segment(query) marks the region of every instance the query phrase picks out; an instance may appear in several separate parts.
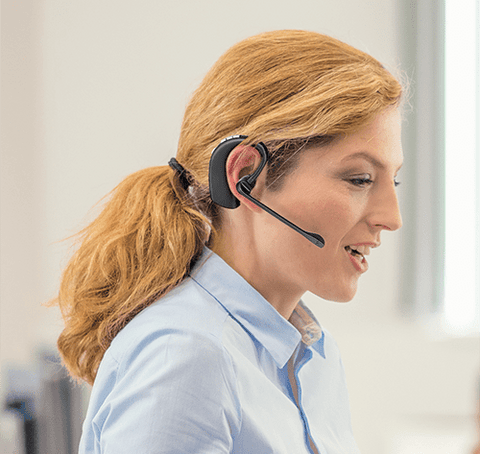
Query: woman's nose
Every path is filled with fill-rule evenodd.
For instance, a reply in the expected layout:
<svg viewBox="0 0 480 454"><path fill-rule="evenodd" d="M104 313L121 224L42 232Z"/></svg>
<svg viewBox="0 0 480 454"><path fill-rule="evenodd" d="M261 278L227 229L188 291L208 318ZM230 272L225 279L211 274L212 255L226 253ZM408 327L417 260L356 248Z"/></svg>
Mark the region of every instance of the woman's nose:
<svg viewBox="0 0 480 454"><path fill-rule="evenodd" d="M389 188L378 192L378 195L372 201L371 216L370 214L369 223L371 227L375 228L379 227L386 230L395 231L402 227L402 220L397 193L393 182Z"/></svg>

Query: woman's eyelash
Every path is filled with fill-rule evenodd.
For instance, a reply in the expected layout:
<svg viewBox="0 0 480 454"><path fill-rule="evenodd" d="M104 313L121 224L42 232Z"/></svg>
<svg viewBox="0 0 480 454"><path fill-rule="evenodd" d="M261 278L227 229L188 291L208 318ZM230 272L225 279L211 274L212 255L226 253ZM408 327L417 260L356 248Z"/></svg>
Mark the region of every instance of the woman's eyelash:
<svg viewBox="0 0 480 454"><path fill-rule="evenodd" d="M350 178L348 181L352 184L356 186L360 186L361 187L372 184L374 182L371 178L367 177L357 177L355 178ZM395 179L394 180L394 186L397 187L402 183Z"/></svg>
<svg viewBox="0 0 480 454"><path fill-rule="evenodd" d="M355 177L357 178L353 178L349 179L350 183L351 183L356 186L363 186L368 185L373 183L373 181L371 178L367 177Z"/></svg>

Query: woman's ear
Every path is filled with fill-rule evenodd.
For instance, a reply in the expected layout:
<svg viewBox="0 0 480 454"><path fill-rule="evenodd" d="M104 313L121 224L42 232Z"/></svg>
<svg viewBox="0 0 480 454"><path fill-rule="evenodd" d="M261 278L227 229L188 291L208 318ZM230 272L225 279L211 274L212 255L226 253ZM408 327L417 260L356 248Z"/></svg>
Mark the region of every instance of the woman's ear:
<svg viewBox="0 0 480 454"><path fill-rule="evenodd" d="M226 164L226 169L227 181L230 189L233 194L241 203L243 205L256 212L261 212L262 210L256 205L240 194L237 189L236 186L239 180L246 175L251 175L261 163L262 160L260 154L256 148L249 146L237 146L229 155Z"/></svg>

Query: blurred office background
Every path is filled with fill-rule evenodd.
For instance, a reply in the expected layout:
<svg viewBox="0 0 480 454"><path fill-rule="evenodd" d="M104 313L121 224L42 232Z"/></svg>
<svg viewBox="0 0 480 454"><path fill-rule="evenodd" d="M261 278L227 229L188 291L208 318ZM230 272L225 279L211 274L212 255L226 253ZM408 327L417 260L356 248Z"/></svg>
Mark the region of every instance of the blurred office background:
<svg viewBox="0 0 480 454"><path fill-rule="evenodd" d="M1 0L1 144L0 431L0 453L74 453L89 388L71 384L55 356L55 343L62 326L58 310L41 306L56 294L61 271L69 255L68 243L60 242L83 226L96 213L90 209L128 174L147 166L164 165L175 153L182 115L190 94L216 59L232 44L250 35L273 29L294 28L307 29L329 34L372 54L394 73L410 82L410 98L405 108L404 137L405 166L398 179L405 226L400 233L383 233L382 247L371 254L369 272L362 277L357 297L349 304L328 303L308 294L305 298L324 327L334 335L342 351L350 394L354 432L363 454L469 454L479 435L476 420L480 393L479 282L479 210L478 107L478 0L460 0L450 9L449 0L299 0L295 2L279 0L130 1L124 0ZM24 433L35 433L36 446L25 446Z"/></svg>

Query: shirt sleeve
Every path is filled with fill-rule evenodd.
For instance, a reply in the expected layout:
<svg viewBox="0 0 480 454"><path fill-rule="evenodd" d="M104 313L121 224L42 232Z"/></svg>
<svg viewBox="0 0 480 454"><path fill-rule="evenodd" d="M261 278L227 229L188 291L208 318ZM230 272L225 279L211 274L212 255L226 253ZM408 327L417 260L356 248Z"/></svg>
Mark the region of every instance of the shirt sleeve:
<svg viewBox="0 0 480 454"><path fill-rule="evenodd" d="M114 385L105 397L92 421L96 447L95 454L145 453L158 454L213 453L231 453L233 446L233 440L240 427L241 419L233 364L228 354L218 340L204 335L171 331L143 341L122 358L119 363Z"/></svg>

